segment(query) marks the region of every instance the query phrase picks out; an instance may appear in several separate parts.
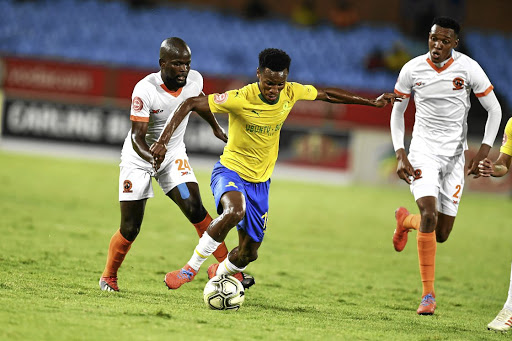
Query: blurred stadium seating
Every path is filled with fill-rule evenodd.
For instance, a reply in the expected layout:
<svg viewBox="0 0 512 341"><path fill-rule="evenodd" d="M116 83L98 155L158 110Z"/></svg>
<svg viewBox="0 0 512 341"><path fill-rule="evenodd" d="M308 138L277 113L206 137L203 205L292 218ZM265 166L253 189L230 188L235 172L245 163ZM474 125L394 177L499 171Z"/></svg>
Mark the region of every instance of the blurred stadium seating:
<svg viewBox="0 0 512 341"><path fill-rule="evenodd" d="M240 17L209 10L192 9L176 5L134 9L124 2L88 0L26 1L5 0L0 2L0 12L3 18L0 28L0 52L6 54L35 56L156 69L155 47L164 39L170 36L178 36L186 40L193 50L193 67L206 74L254 77L258 51L267 47L276 47L286 50L292 57L292 79L310 83L379 91L392 89L397 75L385 72L369 72L365 67L365 58L376 49L386 49L395 41L408 41L407 37L394 26L362 24L350 29L341 31L325 24L310 28L301 28L275 18L248 21ZM480 33L472 30L466 36L469 52L482 64L498 90L505 89L507 80L512 78L512 64L507 60L512 51L512 37L497 33ZM503 93L512 105L512 92Z"/></svg>

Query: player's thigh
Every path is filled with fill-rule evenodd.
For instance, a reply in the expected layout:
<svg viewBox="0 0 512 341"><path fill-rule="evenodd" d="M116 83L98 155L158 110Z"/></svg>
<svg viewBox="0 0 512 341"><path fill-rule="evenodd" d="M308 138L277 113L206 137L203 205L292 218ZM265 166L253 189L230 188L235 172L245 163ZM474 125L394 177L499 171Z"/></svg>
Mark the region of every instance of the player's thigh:
<svg viewBox="0 0 512 341"><path fill-rule="evenodd" d="M225 209L238 212L242 211L245 212L246 202L246 198L245 183L236 172L228 169L218 162L217 161L212 171L211 181L210 185L214 198L218 214L222 214Z"/></svg>
<svg viewBox="0 0 512 341"><path fill-rule="evenodd" d="M411 164L414 170L414 177L411 182L410 189L416 201L424 197L434 197L438 199L440 187L440 164L435 156L424 153L419 153L410 153L408 157Z"/></svg>
<svg viewBox="0 0 512 341"><path fill-rule="evenodd" d="M120 166L119 187L119 201L133 201L147 199L154 196L151 174L148 170L133 166Z"/></svg>
<svg viewBox="0 0 512 341"><path fill-rule="evenodd" d="M464 169L464 154L459 155L459 156L447 159L444 166L440 195L439 197L440 205L439 211L449 216L456 217L458 210L460 201L462 197L465 182L464 177L465 174Z"/></svg>
<svg viewBox="0 0 512 341"><path fill-rule="evenodd" d="M187 155L184 151L180 151L174 156L165 156L170 159L157 171L155 178L165 194L167 194L174 188L181 184L192 183L197 183L197 179L191 166ZM181 199L186 200L190 197L191 193L188 186L181 186L181 190L178 190Z"/></svg>
<svg viewBox="0 0 512 341"><path fill-rule="evenodd" d="M267 228L269 205L269 196L268 198L269 190L270 180L266 182L246 184L246 211L244 219L237 225L237 230L244 230L253 241L258 243L262 242Z"/></svg>

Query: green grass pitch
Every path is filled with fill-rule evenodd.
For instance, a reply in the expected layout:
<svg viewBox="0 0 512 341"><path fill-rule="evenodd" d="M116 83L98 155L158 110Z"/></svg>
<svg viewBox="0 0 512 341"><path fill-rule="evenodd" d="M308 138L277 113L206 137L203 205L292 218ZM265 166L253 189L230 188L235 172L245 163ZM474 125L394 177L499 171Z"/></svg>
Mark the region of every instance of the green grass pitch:
<svg viewBox="0 0 512 341"><path fill-rule="evenodd" d="M464 340L498 340L512 337L487 331L486 326L500 310L507 296L511 260L512 203L509 198L470 193L464 195L452 235L446 243L438 245L436 276L438 307L434 316L417 316L415 312L421 295L421 284L418 269L415 233L410 234L410 241L403 253L395 253L391 241L394 225L394 208L404 204L417 213L413 199L407 187L333 186L274 179L271 187L268 229L257 260L246 269L256 277L256 285L247 292L244 306L237 312L209 311L202 302L202 290L207 280L206 267L214 261L209 258L194 281L175 291L169 291L163 283L164 273L180 267L188 260L197 242L196 232L176 206L155 187L156 198L149 200L141 232L119 272L120 293L100 292L97 281L103 269L110 237L119 226L119 206L117 200L118 167L116 162L99 162L44 157L0 152L0 340ZM207 172L197 172L205 206L215 216ZM227 238L228 247L235 247L236 233L234 229Z"/></svg>

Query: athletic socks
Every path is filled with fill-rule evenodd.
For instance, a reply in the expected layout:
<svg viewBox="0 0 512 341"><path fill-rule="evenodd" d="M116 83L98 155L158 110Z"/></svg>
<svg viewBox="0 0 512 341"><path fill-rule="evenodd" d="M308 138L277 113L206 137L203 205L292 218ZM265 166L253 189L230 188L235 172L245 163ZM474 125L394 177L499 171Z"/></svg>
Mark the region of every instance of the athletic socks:
<svg viewBox="0 0 512 341"><path fill-rule="evenodd" d="M104 277L117 277L117 272L123 261L133 242L134 241L129 241L123 237L119 230L117 230L110 240L109 248L106 265L104 271L102 275Z"/></svg>
<svg viewBox="0 0 512 341"><path fill-rule="evenodd" d="M201 237L202 237L204 233L207 229L212 221L213 220L209 214L207 213L206 217L201 222L194 224L193 224L200 238ZM216 258L218 262L222 262L227 257L228 251L228 250L224 242L223 241L213 253L214 257Z"/></svg>
<svg viewBox="0 0 512 341"><path fill-rule="evenodd" d="M221 244L209 236L207 231L200 239L198 245L197 245L191 258L187 264L192 267L197 272L201 266L204 262Z"/></svg>
<svg viewBox="0 0 512 341"><path fill-rule="evenodd" d="M419 214L409 214L404 220L403 225L405 228L419 230L421 219L421 215Z"/></svg>
<svg viewBox="0 0 512 341"><path fill-rule="evenodd" d="M418 231L417 238L417 243L419 263L420 273L422 281L423 287L423 292L422 296L430 293L434 294L435 266L435 258L437 246L435 231L430 233L424 233Z"/></svg>
<svg viewBox="0 0 512 341"><path fill-rule="evenodd" d="M223 275L223 274L227 275L231 275L236 273L241 272L246 269L246 267L240 268L237 267L229 261L229 258L227 258L221 263L220 263L218 269L217 267L216 275Z"/></svg>

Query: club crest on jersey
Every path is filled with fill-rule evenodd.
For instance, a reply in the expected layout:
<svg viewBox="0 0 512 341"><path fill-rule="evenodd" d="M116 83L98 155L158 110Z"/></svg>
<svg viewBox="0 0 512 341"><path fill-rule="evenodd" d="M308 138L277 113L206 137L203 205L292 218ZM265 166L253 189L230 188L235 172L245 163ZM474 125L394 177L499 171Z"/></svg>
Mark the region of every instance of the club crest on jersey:
<svg viewBox="0 0 512 341"><path fill-rule="evenodd" d="M453 90L460 90L464 88L464 83L465 83L464 79L463 79L459 77L455 77L457 78L453 79L453 83L454 87Z"/></svg>
<svg viewBox="0 0 512 341"><path fill-rule="evenodd" d="M123 185L123 193L132 193L132 182L129 180L124 180Z"/></svg>
<svg viewBox="0 0 512 341"><path fill-rule="evenodd" d="M227 101L228 97L228 95L227 93L224 93L220 94L214 94L214 98L213 99L215 104L221 104Z"/></svg>
<svg viewBox="0 0 512 341"><path fill-rule="evenodd" d="M163 112L163 110L161 109L150 109L150 114L157 114Z"/></svg>
<svg viewBox="0 0 512 341"><path fill-rule="evenodd" d="M414 171L414 180L417 180L422 178L422 173L421 169L417 169L415 170Z"/></svg>
<svg viewBox="0 0 512 341"><path fill-rule="evenodd" d="M132 107L135 113L136 112L140 112L142 110L143 106L143 101L138 97L134 97L132 103Z"/></svg>

